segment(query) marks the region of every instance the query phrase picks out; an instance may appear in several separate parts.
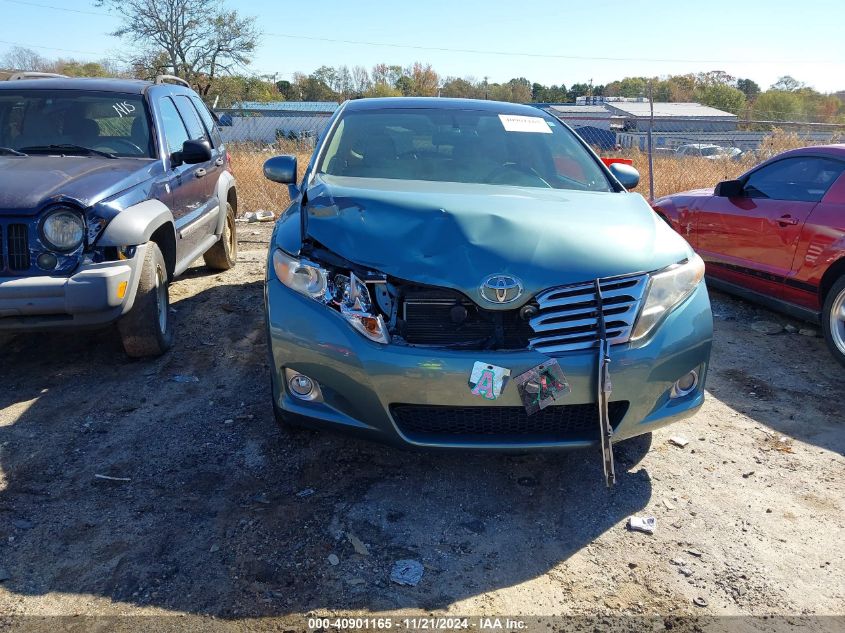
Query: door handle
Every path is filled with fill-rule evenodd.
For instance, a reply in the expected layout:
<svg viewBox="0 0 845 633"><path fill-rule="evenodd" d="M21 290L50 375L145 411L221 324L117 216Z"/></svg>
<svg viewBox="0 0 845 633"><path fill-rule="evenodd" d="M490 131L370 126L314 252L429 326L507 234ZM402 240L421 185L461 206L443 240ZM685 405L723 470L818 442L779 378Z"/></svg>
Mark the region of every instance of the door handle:
<svg viewBox="0 0 845 633"><path fill-rule="evenodd" d="M224 158L220 157L215 160L214 164L219 167L224 165Z"/></svg>
<svg viewBox="0 0 845 633"><path fill-rule="evenodd" d="M205 176L207 174L206 169L202 168L197 168L194 173L196 178L201 178Z"/></svg>
<svg viewBox="0 0 845 633"><path fill-rule="evenodd" d="M778 224L782 226L795 225L799 224L799 220L787 214L780 217L777 221Z"/></svg>

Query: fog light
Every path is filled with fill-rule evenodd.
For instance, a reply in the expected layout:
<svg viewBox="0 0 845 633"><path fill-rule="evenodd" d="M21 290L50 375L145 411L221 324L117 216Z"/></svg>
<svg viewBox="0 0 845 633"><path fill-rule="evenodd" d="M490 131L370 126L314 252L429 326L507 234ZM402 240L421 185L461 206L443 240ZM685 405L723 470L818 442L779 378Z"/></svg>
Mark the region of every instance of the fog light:
<svg viewBox="0 0 845 633"><path fill-rule="evenodd" d="M300 397L308 397L313 391L313 383L310 378L301 374L297 374L288 382L294 394Z"/></svg>
<svg viewBox="0 0 845 633"><path fill-rule="evenodd" d="M41 253L36 260L38 267L44 270L54 270L56 267L58 262L57 258L54 254L50 253Z"/></svg>
<svg viewBox="0 0 845 633"><path fill-rule="evenodd" d="M673 385L670 397L675 398L686 396L696 388L698 381L698 376L697 372L693 370L678 379Z"/></svg>
<svg viewBox="0 0 845 633"><path fill-rule="evenodd" d="M298 399L311 401L321 399L322 395L318 384L309 377L290 369L285 369L285 374L291 394Z"/></svg>

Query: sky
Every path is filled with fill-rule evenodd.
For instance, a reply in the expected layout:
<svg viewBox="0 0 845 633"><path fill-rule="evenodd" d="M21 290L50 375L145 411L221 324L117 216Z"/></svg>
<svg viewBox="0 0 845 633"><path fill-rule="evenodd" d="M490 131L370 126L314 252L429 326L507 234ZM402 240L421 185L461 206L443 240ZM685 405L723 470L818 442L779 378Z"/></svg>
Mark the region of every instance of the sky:
<svg viewBox="0 0 845 633"><path fill-rule="evenodd" d="M498 82L521 76L542 84L604 83L627 76L660 76L718 70L756 81L764 90L787 73L822 92L845 90L845 43L840 32L845 18L844 0L767 1L756 0L699 2L654 0L649 2L613 0L522 2L499 0L428 0L421 2L350 0L291 1L287 0L226 0L224 5L255 17L263 35L249 73L288 79L297 71L308 73L322 65L362 65L368 68L380 62L405 66L417 61L431 64L441 76L473 77ZM109 35L119 21L91 0L0 0L0 58L13 44L33 48L46 57L71 57L89 60L121 57L129 45Z"/></svg>

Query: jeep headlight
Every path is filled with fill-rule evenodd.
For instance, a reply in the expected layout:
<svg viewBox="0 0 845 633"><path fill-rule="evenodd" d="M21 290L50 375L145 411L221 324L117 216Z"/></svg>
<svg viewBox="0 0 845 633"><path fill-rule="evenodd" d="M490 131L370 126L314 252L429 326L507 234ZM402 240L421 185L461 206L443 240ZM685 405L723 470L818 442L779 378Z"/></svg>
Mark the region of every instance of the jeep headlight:
<svg viewBox="0 0 845 633"><path fill-rule="evenodd" d="M697 254L693 254L686 262L673 265L662 271L651 275L644 296L641 310L632 333L631 340L638 340L645 336L667 315L693 292L703 277L705 268L704 262Z"/></svg>
<svg viewBox="0 0 845 633"><path fill-rule="evenodd" d="M353 274L334 274L315 263L291 257L277 248L273 254L273 267L278 280L291 289L336 309L350 324L357 331L371 340L381 343L388 343L390 339L383 317L372 312L372 302L367 285Z"/></svg>
<svg viewBox="0 0 845 633"><path fill-rule="evenodd" d="M41 224L41 236L47 246L57 251L64 252L73 251L83 243L85 232L85 224L80 214L68 208L59 207L46 215Z"/></svg>

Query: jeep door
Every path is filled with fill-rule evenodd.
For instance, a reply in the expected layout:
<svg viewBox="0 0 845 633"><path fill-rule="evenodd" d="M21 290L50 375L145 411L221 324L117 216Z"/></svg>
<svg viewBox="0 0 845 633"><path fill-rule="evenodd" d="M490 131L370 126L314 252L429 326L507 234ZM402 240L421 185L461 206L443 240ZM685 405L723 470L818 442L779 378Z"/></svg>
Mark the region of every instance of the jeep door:
<svg viewBox="0 0 845 633"><path fill-rule="evenodd" d="M158 109L164 137L164 149L168 169L166 183L170 188L168 204L174 216L177 235L177 260L181 260L192 253L198 247L200 242L212 232L216 225L216 215L212 212L217 209L216 199L209 193L205 178L210 163L188 164L182 163L177 159L185 141L193 140L191 131L179 112L172 98L166 95L158 100ZM195 128L192 135L198 135Z"/></svg>

